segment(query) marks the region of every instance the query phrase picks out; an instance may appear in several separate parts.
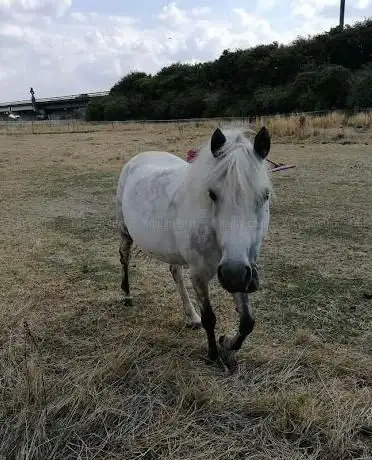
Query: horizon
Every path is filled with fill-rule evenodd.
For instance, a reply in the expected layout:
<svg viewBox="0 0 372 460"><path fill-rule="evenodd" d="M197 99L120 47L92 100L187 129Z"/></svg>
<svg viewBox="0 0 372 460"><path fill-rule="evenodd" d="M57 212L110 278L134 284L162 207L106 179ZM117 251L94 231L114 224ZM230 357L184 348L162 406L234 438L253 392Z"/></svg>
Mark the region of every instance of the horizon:
<svg viewBox="0 0 372 460"><path fill-rule="evenodd" d="M165 67L176 63L189 64L212 62L219 58L224 50L234 51L276 42L280 45L288 45L298 38L308 38L328 31L339 24L339 0L293 0L281 7L279 0L258 0L251 1L233 0L228 7L220 0L199 2L195 0L163 2L158 0L146 0L140 5L123 6L118 0L108 0L104 3L97 0L35 0L31 2L24 0L0 0L0 102L28 100L30 87L34 87L36 99L109 91L115 83L132 72L140 71L153 76ZM358 0L353 6L346 2L345 26L366 20L372 16L372 0Z"/></svg>

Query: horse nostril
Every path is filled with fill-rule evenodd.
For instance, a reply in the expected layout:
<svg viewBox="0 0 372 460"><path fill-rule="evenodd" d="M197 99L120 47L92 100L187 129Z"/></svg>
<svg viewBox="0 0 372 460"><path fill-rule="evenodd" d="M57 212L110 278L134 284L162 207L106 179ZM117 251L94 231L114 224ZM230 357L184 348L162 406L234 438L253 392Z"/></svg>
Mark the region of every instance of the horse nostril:
<svg viewBox="0 0 372 460"><path fill-rule="evenodd" d="M222 278L222 266L220 265L219 264L217 272L218 276L218 278L221 282Z"/></svg>
<svg viewBox="0 0 372 460"><path fill-rule="evenodd" d="M245 268L246 270L246 274L245 279L247 287L248 286L252 278L252 270L250 266L246 266Z"/></svg>
<svg viewBox="0 0 372 460"><path fill-rule="evenodd" d="M258 268L254 265L252 269L252 274L251 279L248 286L248 293L252 293L257 291L259 288L259 277L257 269Z"/></svg>

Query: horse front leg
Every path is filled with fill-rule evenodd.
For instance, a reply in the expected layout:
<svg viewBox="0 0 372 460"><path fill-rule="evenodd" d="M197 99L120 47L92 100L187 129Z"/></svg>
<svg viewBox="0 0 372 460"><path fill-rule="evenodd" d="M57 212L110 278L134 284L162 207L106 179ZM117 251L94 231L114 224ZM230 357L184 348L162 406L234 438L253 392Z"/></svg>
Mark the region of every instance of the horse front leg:
<svg viewBox="0 0 372 460"><path fill-rule="evenodd" d="M219 339L220 351L221 356L228 368L236 368L236 363L234 353L240 349L247 336L253 331L255 322L249 298L248 293L235 293L233 297L236 305L236 309L240 316L239 329L237 333L234 337L221 336Z"/></svg>
<svg viewBox="0 0 372 460"><path fill-rule="evenodd" d="M212 306L210 302L209 296L208 281L199 276L195 274L191 274L191 278L193 286L200 309L201 315L201 321L202 325L205 330L207 335L208 347L208 358L212 361L217 361L219 357L217 344L215 334L216 317Z"/></svg>

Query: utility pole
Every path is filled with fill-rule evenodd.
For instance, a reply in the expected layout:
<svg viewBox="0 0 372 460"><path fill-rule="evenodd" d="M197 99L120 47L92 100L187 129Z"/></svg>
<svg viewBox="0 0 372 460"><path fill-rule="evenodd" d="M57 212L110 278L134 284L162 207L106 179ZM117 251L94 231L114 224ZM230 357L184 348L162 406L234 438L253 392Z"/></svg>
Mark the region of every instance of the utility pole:
<svg viewBox="0 0 372 460"><path fill-rule="evenodd" d="M344 27L345 8L345 0L340 0L340 28L343 29Z"/></svg>

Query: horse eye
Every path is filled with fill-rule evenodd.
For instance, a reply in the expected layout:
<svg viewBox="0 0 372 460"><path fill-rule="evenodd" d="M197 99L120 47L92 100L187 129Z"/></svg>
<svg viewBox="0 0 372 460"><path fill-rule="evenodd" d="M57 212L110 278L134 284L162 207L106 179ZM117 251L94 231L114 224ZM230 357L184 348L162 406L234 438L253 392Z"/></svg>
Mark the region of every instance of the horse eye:
<svg viewBox="0 0 372 460"><path fill-rule="evenodd" d="M217 196L216 193L211 190L209 190L209 196L211 200L215 202L217 200Z"/></svg>
<svg viewBox="0 0 372 460"><path fill-rule="evenodd" d="M265 191L263 195L263 201L265 202L269 199L270 195L270 194L269 190L265 190Z"/></svg>

